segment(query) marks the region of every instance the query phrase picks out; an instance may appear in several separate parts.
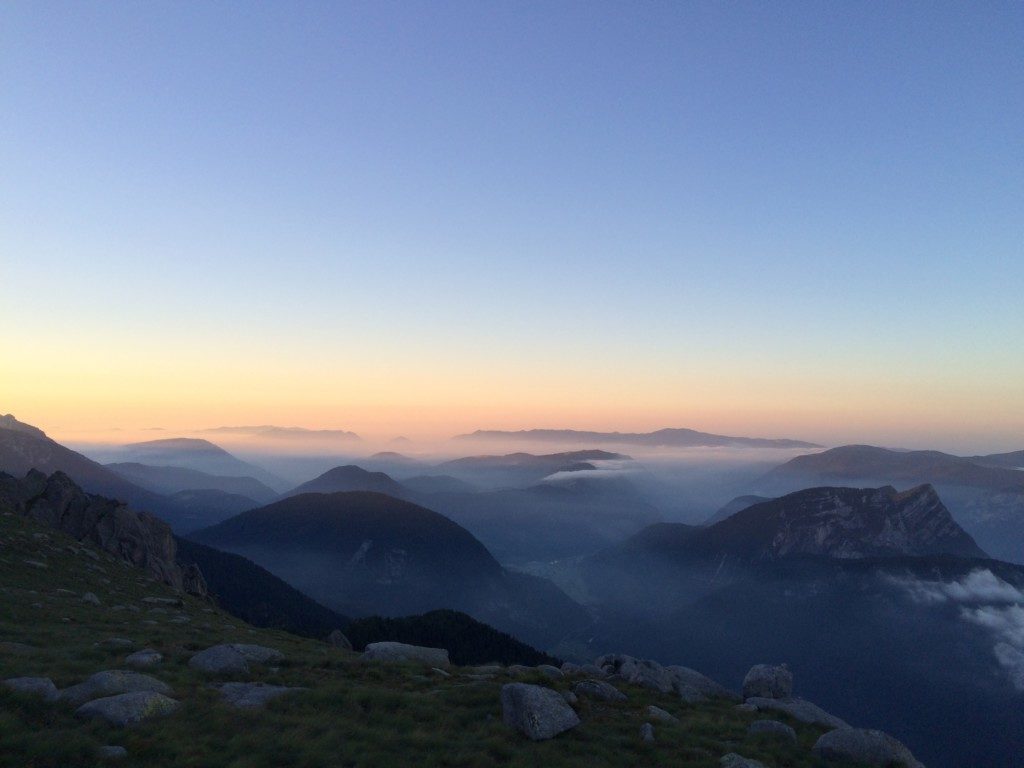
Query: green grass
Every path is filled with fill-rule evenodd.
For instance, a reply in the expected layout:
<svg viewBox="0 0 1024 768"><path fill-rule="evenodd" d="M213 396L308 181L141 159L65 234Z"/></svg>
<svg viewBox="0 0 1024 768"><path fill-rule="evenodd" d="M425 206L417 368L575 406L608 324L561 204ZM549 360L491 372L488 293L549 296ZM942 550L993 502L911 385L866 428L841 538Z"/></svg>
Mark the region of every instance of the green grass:
<svg viewBox="0 0 1024 768"><path fill-rule="evenodd" d="M533 743L501 724L500 688L506 677L474 682L455 669L448 679L415 665L361 664L357 655L279 631L252 628L214 606L186 596L180 608L145 604L145 597L179 597L172 590L110 556L88 557L71 538L18 517L0 514L0 641L24 643L33 649L19 654L0 645L0 678L45 675L64 688L100 670L123 668L124 650L109 650L95 644L116 636L133 640L136 649L155 648L165 655L164 663L148 672L168 683L183 706L173 715L122 729L77 719L69 705L48 703L0 689L0 767L39 768L103 765L96 752L101 745L123 745L130 755L121 765L268 768L433 766L543 768L610 766L715 768L722 754L735 751L775 768L818 766L809 749L823 730L790 720L801 738L798 747L746 737L746 726L758 716L735 709L730 701L687 706L675 697L628 685L619 686L630 698L624 703L579 702L580 726L549 741ZM209 678L188 668L187 661L195 651L223 642L257 643L279 649L287 659L276 671L254 665L249 679L311 689L273 701L263 710L239 711L223 705ZM657 705L680 717L680 725L655 723L656 744L640 744L639 730L647 704ZM570 689L573 680L550 681L539 674L519 680ZM100 597L100 607L83 603L80 596L89 590ZM47 563L45 570L24 563L26 559ZM188 623L172 623L175 616L188 616Z"/></svg>

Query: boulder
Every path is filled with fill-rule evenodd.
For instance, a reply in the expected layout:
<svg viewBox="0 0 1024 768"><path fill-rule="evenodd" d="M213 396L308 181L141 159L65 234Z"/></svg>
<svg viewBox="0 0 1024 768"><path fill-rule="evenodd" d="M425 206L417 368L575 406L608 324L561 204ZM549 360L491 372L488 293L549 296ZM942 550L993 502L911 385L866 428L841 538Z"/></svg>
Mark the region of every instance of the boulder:
<svg viewBox="0 0 1024 768"><path fill-rule="evenodd" d="M641 725L640 732L640 738L643 743L654 743L655 739L654 732L654 728L652 724L648 722L646 722Z"/></svg>
<svg viewBox="0 0 1024 768"><path fill-rule="evenodd" d="M246 674L249 670L248 664L245 657L231 645L225 644L210 647L193 655L188 662L189 667L209 674Z"/></svg>
<svg viewBox="0 0 1024 768"><path fill-rule="evenodd" d="M597 680L587 680L579 682L574 688L574 693L578 696L607 701L625 701L628 697L610 684L606 682Z"/></svg>
<svg viewBox="0 0 1024 768"><path fill-rule="evenodd" d="M720 758L720 765L724 768L767 768L762 762L744 757L736 753L729 753Z"/></svg>
<svg viewBox="0 0 1024 768"><path fill-rule="evenodd" d="M582 668L578 664L571 662L564 662L560 668L564 675L569 675L580 674Z"/></svg>
<svg viewBox="0 0 1024 768"><path fill-rule="evenodd" d="M886 768L891 765L901 764L909 768L924 768L906 746L893 737L881 731L843 727L828 732L821 736L812 748L815 756L825 761L854 762L868 766Z"/></svg>
<svg viewBox="0 0 1024 768"><path fill-rule="evenodd" d="M180 706L179 702L155 691L138 691L95 699L77 708L75 715L85 719L101 719L114 726L124 726L151 718L169 714Z"/></svg>
<svg viewBox="0 0 1024 768"><path fill-rule="evenodd" d="M450 667L448 651L444 649L409 645L396 642L378 642L367 645L361 657L365 661L398 662L413 661L444 669Z"/></svg>
<svg viewBox="0 0 1024 768"><path fill-rule="evenodd" d="M549 739L578 725L581 721L573 709L558 692L546 687L521 683L510 683L502 686L501 693L502 717L505 724L520 731L533 741Z"/></svg>
<svg viewBox="0 0 1024 768"><path fill-rule="evenodd" d="M749 711L770 712L774 711L783 712L802 722L819 725L831 728L843 728L849 725L842 720L828 713L813 703L798 698L784 699L778 699L754 697L746 700L742 706Z"/></svg>
<svg viewBox="0 0 1024 768"><path fill-rule="evenodd" d="M798 740L797 735L794 729L788 725L779 721L778 720L755 720L748 728L748 736L758 737L759 736L766 736L781 739L796 744Z"/></svg>
<svg viewBox="0 0 1024 768"><path fill-rule="evenodd" d="M553 665L545 664L537 665L536 670L548 677L554 679L562 678L563 674L561 670Z"/></svg>
<svg viewBox="0 0 1024 768"><path fill-rule="evenodd" d="M155 666L163 660L162 654L155 650L151 649L144 649L131 654L125 658L125 664L130 666L143 668Z"/></svg>
<svg viewBox="0 0 1024 768"><path fill-rule="evenodd" d="M674 684L674 680L671 674L659 663L649 660L642 660L626 655L610 655L600 656L595 661L595 665L608 675L616 676L620 679L637 685L664 693L672 692Z"/></svg>
<svg viewBox="0 0 1024 768"><path fill-rule="evenodd" d="M271 685L255 682L247 683L226 683L218 687L226 703L232 706L240 708L254 708L261 707L271 700L290 693L306 690L306 688Z"/></svg>
<svg viewBox="0 0 1024 768"><path fill-rule="evenodd" d="M171 693L170 687L165 683L153 677L136 672L120 670L109 670L96 673L83 682L60 691L58 695L60 700L76 705L103 697L112 697L119 694L140 693L155 693L166 695Z"/></svg>
<svg viewBox="0 0 1024 768"><path fill-rule="evenodd" d="M58 692L56 687L50 678L40 677L20 677L3 680L3 685L7 688L16 692L38 696L47 701L52 701L58 698Z"/></svg>
<svg viewBox="0 0 1024 768"><path fill-rule="evenodd" d="M91 592L87 592L82 595L81 600L86 603L96 606L100 606L101 602L97 595Z"/></svg>
<svg viewBox="0 0 1024 768"><path fill-rule="evenodd" d="M235 643L230 645L249 662L263 665L281 663L284 659L284 655L275 649L259 645Z"/></svg>
<svg viewBox="0 0 1024 768"><path fill-rule="evenodd" d="M115 760L127 758L127 750L122 746L109 745L100 747L98 751L98 755L101 759L110 760Z"/></svg>
<svg viewBox="0 0 1024 768"><path fill-rule="evenodd" d="M664 722L679 723L679 719L667 711L651 704L645 711L645 716L652 719Z"/></svg>
<svg viewBox="0 0 1024 768"><path fill-rule="evenodd" d="M674 683L674 689L682 698L690 703L705 698L721 698L739 700L739 696L715 681L701 673L688 667L673 665L665 668L672 675Z"/></svg>
<svg viewBox="0 0 1024 768"><path fill-rule="evenodd" d="M326 637L326 642L333 647L339 648L350 651L353 650L352 644L345 634L336 628Z"/></svg>
<svg viewBox="0 0 1024 768"><path fill-rule="evenodd" d="M753 697L776 699L787 699L792 696L793 676L789 669L784 665L775 666L763 664L759 664L752 667L748 672L743 681L743 700Z"/></svg>
<svg viewBox="0 0 1024 768"><path fill-rule="evenodd" d="M561 694L567 703L571 706L575 706L578 702L578 697L570 690L562 690Z"/></svg>

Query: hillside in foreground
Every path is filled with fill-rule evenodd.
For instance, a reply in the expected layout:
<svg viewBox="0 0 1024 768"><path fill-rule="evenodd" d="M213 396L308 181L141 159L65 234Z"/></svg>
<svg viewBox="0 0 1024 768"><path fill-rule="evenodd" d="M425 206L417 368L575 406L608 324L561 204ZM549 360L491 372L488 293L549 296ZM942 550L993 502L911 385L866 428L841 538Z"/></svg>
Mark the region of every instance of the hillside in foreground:
<svg viewBox="0 0 1024 768"><path fill-rule="evenodd" d="M628 698L620 703L580 698L575 707L582 723L551 740L532 742L502 723L501 687L516 672L520 680L568 691L580 678L547 677L535 669L451 667L447 675L413 664L367 663L354 653L280 631L254 629L201 598L184 595L108 554L93 551L59 532L13 514L0 516L0 679L44 675L63 690L100 671L124 669L126 655L143 648L162 653L162 661L141 671L169 686L171 697L182 704L173 713L122 728L76 717L74 706L0 688L0 766L102 766L101 746L121 746L127 750L127 766L397 766L687 766L713 768L726 753L738 752L772 766L818 766L810 747L826 729L778 716L796 729L798 744L747 735L748 724L765 715L737 709L734 701L716 698L688 705L677 694L666 694L622 682L614 683ZM251 663L248 673L209 676L187 663L196 652L224 642L266 646L280 651L284 659L265 666ZM233 708L213 685L229 680L304 688L259 707ZM643 743L638 734L648 705L657 705L678 718L678 723L658 721L654 743Z"/></svg>

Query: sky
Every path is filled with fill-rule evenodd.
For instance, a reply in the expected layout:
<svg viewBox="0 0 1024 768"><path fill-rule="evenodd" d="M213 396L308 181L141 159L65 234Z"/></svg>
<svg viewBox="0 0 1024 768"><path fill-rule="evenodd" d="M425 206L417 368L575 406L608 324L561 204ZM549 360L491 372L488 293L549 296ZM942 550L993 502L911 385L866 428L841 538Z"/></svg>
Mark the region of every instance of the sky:
<svg viewBox="0 0 1024 768"><path fill-rule="evenodd" d="M58 3L14 1L0 7L0 408L59 436L160 426L170 431L250 423L351 429L362 434L433 437L483 428L567 427L635 431L673 426L730 434L978 451L1024 449L1024 5L1014 2L958 3L234 2Z"/></svg>

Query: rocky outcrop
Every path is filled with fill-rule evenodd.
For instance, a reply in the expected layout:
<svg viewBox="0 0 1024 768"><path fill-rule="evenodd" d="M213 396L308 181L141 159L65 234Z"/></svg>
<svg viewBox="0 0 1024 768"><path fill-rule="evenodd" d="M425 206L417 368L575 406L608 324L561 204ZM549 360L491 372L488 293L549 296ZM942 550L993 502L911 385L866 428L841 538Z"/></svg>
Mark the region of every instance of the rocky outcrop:
<svg viewBox="0 0 1024 768"><path fill-rule="evenodd" d="M283 655L275 649L257 645L235 643L212 646L193 655L188 663L191 668L210 674L224 675L248 674L250 663L267 665L278 663L284 659Z"/></svg>
<svg viewBox="0 0 1024 768"><path fill-rule="evenodd" d="M151 718L169 714L180 706L179 702L159 693L150 691L128 693L96 699L81 706L76 710L76 715L85 719L101 719L114 726L125 726Z"/></svg>
<svg viewBox="0 0 1024 768"><path fill-rule="evenodd" d="M789 669L784 665L776 665L757 664L749 670L743 681L743 699L754 697L778 699L785 699L792 697L793 677Z"/></svg>
<svg viewBox="0 0 1024 768"><path fill-rule="evenodd" d="M736 698L734 694L704 675L690 668L681 666L664 666L652 660L641 660L624 654L607 654L597 658L593 664L605 675L664 693L675 691L685 702L694 703L711 697Z"/></svg>
<svg viewBox="0 0 1024 768"><path fill-rule="evenodd" d="M351 651L353 648L351 642L346 635L336 628L328 634L326 642L333 647Z"/></svg>
<svg viewBox="0 0 1024 768"><path fill-rule="evenodd" d="M118 670L109 670L96 673L83 682L60 691L58 695L60 700L76 705L102 697L109 697L119 694L143 692L152 692L166 695L171 693L170 687L165 683L153 677L135 672Z"/></svg>
<svg viewBox="0 0 1024 768"><path fill-rule="evenodd" d="M450 666L448 651L444 649L410 645L402 643L388 642L368 643L360 659L367 661L396 662L420 662L430 666L446 669Z"/></svg>
<svg viewBox="0 0 1024 768"><path fill-rule="evenodd" d="M20 515L62 531L80 542L87 543L145 570L161 581L179 590L200 596L206 596L206 584L197 568L182 569L176 562L176 545L170 527L158 518L143 512L137 512L120 502L85 492L61 471L55 472L48 477L38 470L32 470L20 480L0 472L0 510Z"/></svg>
<svg viewBox="0 0 1024 768"><path fill-rule="evenodd" d="M532 740L543 740L551 738L578 725L581 721L573 709L558 692L546 687L521 683L511 683L502 686L500 697L502 706L502 717L505 724L518 730Z"/></svg>
<svg viewBox="0 0 1024 768"><path fill-rule="evenodd" d="M750 711L765 712L783 712L802 722L833 728L849 727L847 723L841 719L827 712L811 702L799 698L777 699L753 697L746 700L742 706Z"/></svg>
<svg viewBox="0 0 1024 768"><path fill-rule="evenodd" d="M815 756L826 761L854 762L875 768L886 768L892 765L903 765L907 768L924 768L907 747L893 737L881 731L846 727L833 730L821 736L812 748Z"/></svg>

